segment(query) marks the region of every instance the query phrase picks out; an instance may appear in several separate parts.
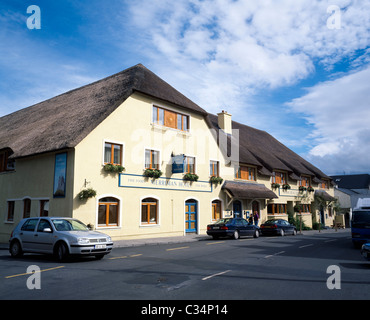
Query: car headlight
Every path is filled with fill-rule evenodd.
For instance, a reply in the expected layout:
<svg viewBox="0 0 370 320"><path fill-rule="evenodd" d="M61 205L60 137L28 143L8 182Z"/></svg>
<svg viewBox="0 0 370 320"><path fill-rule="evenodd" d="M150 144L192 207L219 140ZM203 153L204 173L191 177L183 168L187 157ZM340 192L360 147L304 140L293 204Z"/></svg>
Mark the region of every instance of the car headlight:
<svg viewBox="0 0 370 320"><path fill-rule="evenodd" d="M89 242L90 242L88 238L78 238L77 241L79 244L89 244Z"/></svg>
<svg viewBox="0 0 370 320"><path fill-rule="evenodd" d="M110 236L107 236L107 242L112 242L112 240Z"/></svg>

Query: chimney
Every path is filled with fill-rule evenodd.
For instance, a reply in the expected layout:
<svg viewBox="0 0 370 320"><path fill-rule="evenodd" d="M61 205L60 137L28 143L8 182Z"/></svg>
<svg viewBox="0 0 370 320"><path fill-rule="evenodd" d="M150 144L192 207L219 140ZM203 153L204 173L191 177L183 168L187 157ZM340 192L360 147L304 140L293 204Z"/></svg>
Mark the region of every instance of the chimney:
<svg viewBox="0 0 370 320"><path fill-rule="evenodd" d="M217 114L218 118L218 126L227 134L232 134L232 127L231 114L227 113L227 111L222 110L222 112Z"/></svg>

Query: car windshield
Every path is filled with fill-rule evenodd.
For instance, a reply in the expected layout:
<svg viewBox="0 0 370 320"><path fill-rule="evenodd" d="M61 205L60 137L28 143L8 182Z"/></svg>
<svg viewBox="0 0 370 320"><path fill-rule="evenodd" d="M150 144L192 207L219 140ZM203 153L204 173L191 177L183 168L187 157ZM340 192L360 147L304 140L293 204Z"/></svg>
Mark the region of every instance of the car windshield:
<svg viewBox="0 0 370 320"><path fill-rule="evenodd" d="M355 223L363 223L370 224L370 211L354 211L352 215L352 221Z"/></svg>
<svg viewBox="0 0 370 320"><path fill-rule="evenodd" d="M231 218L223 218L221 219L220 219L216 222L214 223L217 224L226 224L231 223L233 219Z"/></svg>
<svg viewBox="0 0 370 320"><path fill-rule="evenodd" d="M52 221L57 231L87 231L89 230L86 225L79 221L80 220L70 219L53 219Z"/></svg>

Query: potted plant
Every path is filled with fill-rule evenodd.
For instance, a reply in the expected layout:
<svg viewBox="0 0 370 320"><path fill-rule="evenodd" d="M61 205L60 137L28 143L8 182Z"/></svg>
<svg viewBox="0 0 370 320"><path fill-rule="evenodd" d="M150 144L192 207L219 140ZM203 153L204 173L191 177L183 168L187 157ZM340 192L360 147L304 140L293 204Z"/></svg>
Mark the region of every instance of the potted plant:
<svg viewBox="0 0 370 320"><path fill-rule="evenodd" d="M150 177L155 179L160 177L162 175L162 171L158 169L153 169L147 168L149 169L145 169L143 175L146 177Z"/></svg>
<svg viewBox="0 0 370 320"><path fill-rule="evenodd" d="M291 189L291 186L289 184L285 183L286 184L283 184L282 188L285 190Z"/></svg>
<svg viewBox="0 0 370 320"><path fill-rule="evenodd" d="M310 185L307 189L308 192L314 192L314 188L311 186Z"/></svg>
<svg viewBox="0 0 370 320"><path fill-rule="evenodd" d="M302 192L307 190L308 189L304 186L299 186L299 191L301 191Z"/></svg>
<svg viewBox="0 0 370 320"><path fill-rule="evenodd" d="M211 176L210 178L210 182L211 184L213 183L217 185L219 183L221 184L223 181L224 180L220 177L215 176Z"/></svg>
<svg viewBox="0 0 370 320"><path fill-rule="evenodd" d="M184 180L189 181L197 181L199 178L200 177L196 174L190 173L186 173L183 178Z"/></svg>
<svg viewBox="0 0 370 320"><path fill-rule="evenodd" d="M124 167L120 165L117 165L108 163L106 164L105 164L103 168L105 170L103 171L110 172L114 172L112 173L116 172L120 173L121 172L124 170Z"/></svg>
<svg viewBox="0 0 370 320"><path fill-rule="evenodd" d="M280 186L280 184L278 183L272 183L271 186L273 188L279 188Z"/></svg>
<svg viewBox="0 0 370 320"><path fill-rule="evenodd" d="M79 200L85 200L92 197L95 197L97 193L96 192L94 189L90 188L86 188L79 192L77 196L78 196Z"/></svg>

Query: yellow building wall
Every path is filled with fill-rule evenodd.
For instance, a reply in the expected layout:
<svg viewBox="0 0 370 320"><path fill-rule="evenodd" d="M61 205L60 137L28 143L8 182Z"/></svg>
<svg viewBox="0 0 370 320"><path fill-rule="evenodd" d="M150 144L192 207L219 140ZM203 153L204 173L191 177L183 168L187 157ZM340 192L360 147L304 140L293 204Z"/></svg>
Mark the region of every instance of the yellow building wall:
<svg viewBox="0 0 370 320"><path fill-rule="evenodd" d="M66 196L63 198L53 198L55 155L57 153L52 153L20 159L16 159L15 171L0 173L0 210L2 222L0 225L0 242L7 242L11 232L23 217L24 207L24 199L28 198L31 199L31 208L30 217L36 217L40 216L40 200L49 200L49 216L72 216L73 173L74 169L74 150L69 150L67 156ZM15 204L13 221L7 221L8 209L8 201L14 201Z"/></svg>
<svg viewBox="0 0 370 320"><path fill-rule="evenodd" d="M185 200L194 199L198 202L198 233L205 233L206 227L212 220L211 201L219 198L221 186L214 187L209 184L210 172L209 160L220 160L221 177L233 168L225 168L222 156L218 151L217 144L202 116L183 110L172 105L156 101L139 94L133 94L84 139L75 149L75 170L73 212L75 217L87 224L92 224L97 229L110 235L114 239L185 235ZM120 179L126 179L130 175L141 182L131 184L133 188L119 186L119 173L108 173L103 170L103 151L105 141L123 145L123 164L125 168ZM162 190L160 183L175 182L179 184L183 182L183 173L172 174L171 154L183 154L196 157L196 173L199 177L199 183L187 183L187 188L180 188L176 186ZM190 116L190 132L185 132L165 127L152 123L152 104L186 114ZM109 196L118 199L120 203L119 225L115 227L99 227L97 221L99 199ZM156 180L153 186L151 178L143 178L145 155L145 149L160 150L160 169L163 173L162 177ZM147 197L156 198L159 204L159 223L155 225L141 225L141 200ZM86 187L95 189L97 193L96 197L81 201L77 198L77 194Z"/></svg>

